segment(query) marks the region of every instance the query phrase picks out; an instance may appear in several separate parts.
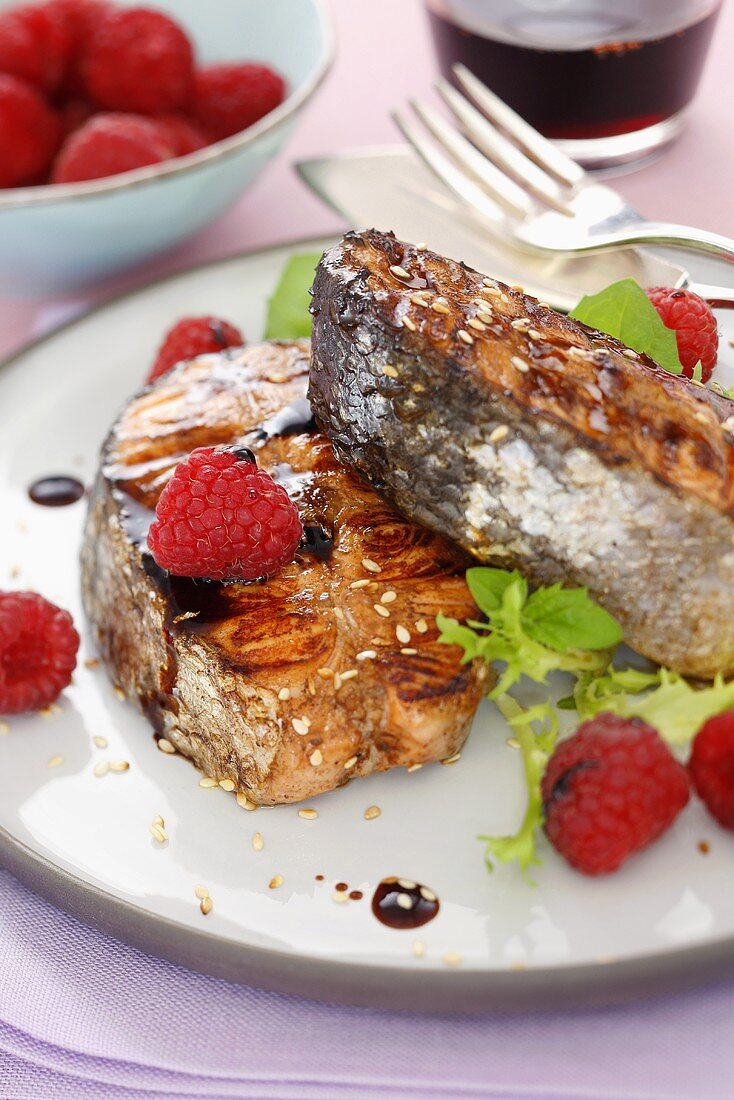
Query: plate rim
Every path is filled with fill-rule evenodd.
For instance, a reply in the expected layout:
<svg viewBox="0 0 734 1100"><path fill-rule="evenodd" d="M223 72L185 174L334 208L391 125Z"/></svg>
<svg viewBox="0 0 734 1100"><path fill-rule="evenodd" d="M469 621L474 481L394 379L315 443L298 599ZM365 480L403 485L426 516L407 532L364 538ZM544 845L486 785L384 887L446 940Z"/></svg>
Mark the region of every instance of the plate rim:
<svg viewBox="0 0 734 1100"><path fill-rule="evenodd" d="M245 943L156 914L82 878L24 843L0 825L0 865L20 882L71 917L138 950L179 966L216 978L283 994L364 1007L406 1011L422 1014L451 1013L555 1011L616 1005L701 986L734 976L734 936L634 956L628 959L501 969L466 967L439 969L331 959ZM285 249L318 248L336 235L324 233L279 241L264 246L211 257L118 293L67 319L0 359L0 370L11 368L29 353L101 311L192 274L264 256Z"/></svg>

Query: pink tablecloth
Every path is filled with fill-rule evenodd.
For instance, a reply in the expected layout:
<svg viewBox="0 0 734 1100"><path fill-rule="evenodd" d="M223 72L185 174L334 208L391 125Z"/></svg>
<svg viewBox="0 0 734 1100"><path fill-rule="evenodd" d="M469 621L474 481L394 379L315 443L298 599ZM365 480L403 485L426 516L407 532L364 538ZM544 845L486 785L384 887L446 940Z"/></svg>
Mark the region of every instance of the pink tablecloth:
<svg viewBox="0 0 734 1100"><path fill-rule="evenodd" d="M201 978L144 956L87 930L36 898L0 871L0 1100L151 1100L155 1097L219 1097L333 1100L412 1097L562 1100L724 1100L732 1095L734 988L726 986L643 1006L556 1018L447 1020L314 1005ZM208 257L339 228L339 223L297 182L290 165L299 156L394 140L388 109L429 85L434 66L418 0L339 0L340 56L334 71L287 150L232 212L194 241L169 256L99 292L99 297ZM728 169L734 168L730 115L734 92L734 8L728 0L703 88L683 139L662 161L618 183L633 204L658 216L734 234L734 205ZM0 305L0 356L83 300Z"/></svg>

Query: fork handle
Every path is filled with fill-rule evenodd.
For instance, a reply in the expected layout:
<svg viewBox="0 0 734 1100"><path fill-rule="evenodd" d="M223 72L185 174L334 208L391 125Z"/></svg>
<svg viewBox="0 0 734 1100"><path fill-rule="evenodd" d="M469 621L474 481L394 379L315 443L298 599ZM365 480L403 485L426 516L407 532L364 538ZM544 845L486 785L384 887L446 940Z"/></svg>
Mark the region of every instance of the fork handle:
<svg viewBox="0 0 734 1100"><path fill-rule="evenodd" d="M612 248L641 243L678 247L691 251L702 252L728 262L734 263L734 240L715 233L686 226L663 222L645 221L638 223L634 223L615 230L596 233L591 236L585 250L594 250L600 248Z"/></svg>

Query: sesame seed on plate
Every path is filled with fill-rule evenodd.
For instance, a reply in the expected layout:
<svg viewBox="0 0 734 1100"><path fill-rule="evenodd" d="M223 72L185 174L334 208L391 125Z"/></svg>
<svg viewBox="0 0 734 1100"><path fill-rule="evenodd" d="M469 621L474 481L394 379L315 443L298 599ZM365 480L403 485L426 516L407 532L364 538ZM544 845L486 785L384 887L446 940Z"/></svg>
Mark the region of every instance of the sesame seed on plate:
<svg viewBox="0 0 734 1100"><path fill-rule="evenodd" d="M528 364L524 360L517 356L512 356L511 361L512 365L518 370L523 373L527 373L530 369Z"/></svg>
<svg viewBox="0 0 734 1100"><path fill-rule="evenodd" d="M109 771L110 766L108 761L101 761L97 763L93 769L93 773L95 777L104 777Z"/></svg>
<svg viewBox="0 0 734 1100"><path fill-rule="evenodd" d="M396 897L396 902L399 907L406 910L409 910L413 908L413 900L409 894L405 893L398 893Z"/></svg>
<svg viewBox="0 0 734 1100"><path fill-rule="evenodd" d="M356 655L356 660L361 661L375 659L377 655L376 651L371 649L361 651L361 652Z"/></svg>
<svg viewBox="0 0 734 1100"><path fill-rule="evenodd" d="M125 701L125 693L120 685L114 685L114 692L117 697L120 701Z"/></svg>
<svg viewBox="0 0 734 1100"><path fill-rule="evenodd" d="M511 748L517 750L521 748L520 742L514 737L510 737L506 739L506 745Z"/></svg>
<svg viewBox="0 0 734 1100"><path fill-rule="evenodd" d="M508 426L503 424L496 427L489 435L489 442L493 444L501 441L509 435L509 430Z"/></svg>
<svg viewBox="0 0 734 1100"><path fill-rule="evenodd" d="M332 892L331 899L336 903L345 903L349 900L348 893L341 891L336 890Z"/></svg>
<svg viewBox="0 0 734 1100"><path fill-rule="evenodd" d="M124 760L119 761L111 762L109 766L110 767L110 771L118 773L123 773L128 771L130 767L129 761Z"/></svg>
<svg viewBox="0 0 734 1100"><path fill-rule="evenodd" d="M100 659L96 658L89 658L84 661L84 665L86 669L93 670L98 668L100 664Z"/></svg>
<svg viewBox="0 0 734 1100"><path fill-rule="evenodd" d="M474 340L470 333L464 329L460 329L457 334L458 338L463 342L468 345L472 345L474 342Z"/></svg>
<svg viewBox="0 0 734 1100"><path fill-rule="evenodd" d="M303 819L308 820L313 820L318 819L319 815L318 811L312 808L303 808L298 811L298 816Z"/></svg>
<svg viewBox="0 0 734 1100"><path fill-rule="evenodd" d="M429 628L427 623L425 619L421 619L415 622L415 628L417 632L422 634L427 632Z"/></svg>
<svg viewBox="0 0 734 1100"><path fill-rule="evenodd" d="M371 573L378 573L382 572L381 566L377 563L371 559L367 558L363 558L361 561L362 567Z"/></svg>
<svg viewBox="0 0 734 1100"><path fill-rule="evenodd" d="M212 789L218 786L217 780L212 777L208 776L203 776L199 781L199 787L206 789Z"/></svg>
<svg viewBox="0 0 734 1100"><path fill-rule="evenodd" d="M441 763L446 766L452 765L458 762L461 758L461 754L462 753L458 752L446 758L441 760Z"/></svg>
<svg viewBox="0 0 734 1100"><path fill-rule="evenodd" d="M374 611L379 615L384 618L390 617L390 613L387 607L381 604L374 604L373 607Z"/></svg>
<svg viewBox="0 0 734 1100"><path fill-rule="evenodd" d="M279 690L278 695L278 699L281 701L288 701L291 697L291 692L288 687L284 687Z"/></svg>
<svg viewBox="0 0 734 1100"><path fill-rule="evenodd" d="M269 881L269 889L276 889L283 885L284 880L282 875L277 874Z"/></svg>
<svg viewBox="0 0 734 1100"><path fill-rule="evenodd" d="M4 720L0 720L0 735L7 735L10 731L10 725Z"/></svg>
<svg viewBox="0 0 734 1100"><path fill-rule="evenodd" d="M213 902L210 896L208 895L200 900L200 909L203 915L205 916L209 915L213 908Z"/></svg>
<svg viewBox="0 0 734 1100"><path fill-rule="evenodd" d="M410 641L410 633L402 624L397 626L395 631L397 639L401 644L407 645Z"/></svg>
<svg viewBox="0 0 734 1100"><path fill-rule="evenodd" d="M209 896L209 891L205 886L201 885L196 885L194 892L197 899L202 900Z"/></svg>
<svg viewBox="0 0 734 1100"><path fill-rule="evenodd" d="M403 317L403 325L408 329L413 332L417 331L417 326L408 315Z"/></svg>
<svg viewBox="0 0 734 1100"><path fill-rule="evenodd" d="M436 894L425 886L421 886L419 890L420 894L423 899L427 901L432 902L437 900Z"/></svg>
<svg viewBox="0 0 734 1100"><path fill-rule="evenodd" d="M252 846L255 851L262 851L264 847L264 838L260 832L254 832L252 839Z"/></svg>
<svg viewBox="0 0 734 1100"><path fill-rule="evenodd" d="M305 717L296 717L291 720L292 727L297 734L301 736L308 735L310 724Z"/></svg>
<svg viewBox="0 0 734 1100"><path fill-rule="evenodd" d="M398 884L405 890L414 890L418 884L412 880L408 880L404 878L397 879Z"/></svg>
<svg viewBox="0 0 734 1100"><path fill-rule="evenodd" d="M409 765L406 770L410 773L414 772L418 770L422 769L423 765L422 763L414 763L416 764Z"/></svg>
<svg viewBox="0 0 734 1100"><path fill-rule="evenodd" d="M365 820L372 820L378 818L381 814L381 809L376 805L372 805L365 810L364 815Z"/></svg>
<svg viewBox="0 0 734 1100"><path fill-rule="evenodd" d="M382 369L382 373L386 376L395 379L397 379L399 376L397 369L391 364L385 364Z"/></svg>
<svg viewBox="0 0 734 1100"><path fill-rule="evenodd" d="M420 958L424 957L426 949L423 941L415 940L412 946L412 953L416 958Z"/></svg>
<svg viewBox="0 0 734 1100"><path fill-rule="evenodd" d="M323 755L320 749L316 748L309 758L310 764L314 767L319 767L323 762Z"/></svg>
<svg viewBox="0 0 734 1100"><path fill-rule="evenodd" d="M159 824L155 819L150 826L150 832L154 839L160 844L164 844L168 840L168 836L163 826Z"/></svg>
<svg viewBox="0 0 734 1100"><path fill-rule="evenodd" d="M225 791L230 792L234 791L236 785L234 781L230 778L226 778L219 781L219 787Z"/></svg>
<svg viewBox="0 0 734 1100"><path fill-rule="evenodd" d="M457 966L461 965L462 957L458 952L448 952L443 955L442 960L445 965L450 966Z"/></svg>
<svg viewBox="0 0 734 1100"><path fill-rule="evenodd" d="M410 280L411 276L409 272L399 265L390 265L390 272L398 278L402 280Z"/></svg>
<svg viewBox="0 0 734 1100"><path fill-rule="evenodd" d="M175 746L166 738L160 738L158 741L157 746L160 751L165 754L175 754L176 752Z"/></svg>
<svg viewBox="0 0 734 1100"><path fill-rule="evenodd" d="M236 797L237 804L241 807L249 811L253 811L258 808L257 804L253 802L242 792L237 792Z"/></svg>
<svg viewBox="0 0 734 1100"><path fill-rule="evenodd" d="M52 769L57 767L61 765L64 761L64 757L61 755L55 755L48 760L47 764L48 768Z"/></svg>

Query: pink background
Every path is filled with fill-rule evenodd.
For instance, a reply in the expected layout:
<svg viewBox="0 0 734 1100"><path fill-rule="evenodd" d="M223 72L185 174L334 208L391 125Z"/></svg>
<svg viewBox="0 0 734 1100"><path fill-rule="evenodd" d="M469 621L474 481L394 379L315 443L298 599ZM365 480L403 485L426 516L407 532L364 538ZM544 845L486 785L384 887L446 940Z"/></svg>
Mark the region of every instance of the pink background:
<svg viewBox="0 0 734 1100"><path fill-rule="evenodd" d="M341 222L318 201L297 178L291 164L300 158L339 151L351 147L386 144L400 140L389 116L390 109L429 87L436 68L421 2L415 0L332 0L338 35L338 60L322 88L307 108L294 137L256 183L228 214L187 244L85 298L77 294L72 302L91 302L198 261L264 245L339 229ZM734 92L734 4L725 0L710 59L684 135L660 161L632 175L619 178L614 184L642 213L734 235L734 149L732 144ZM10 302L0 299L0 358L21 344L54 314L47 311L50 303Z"/></svg>

